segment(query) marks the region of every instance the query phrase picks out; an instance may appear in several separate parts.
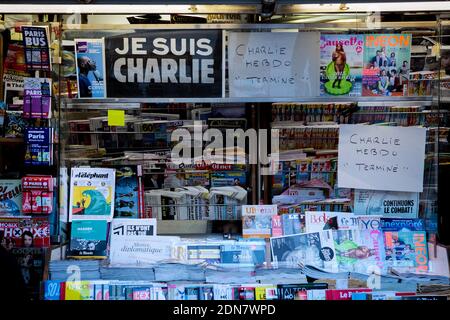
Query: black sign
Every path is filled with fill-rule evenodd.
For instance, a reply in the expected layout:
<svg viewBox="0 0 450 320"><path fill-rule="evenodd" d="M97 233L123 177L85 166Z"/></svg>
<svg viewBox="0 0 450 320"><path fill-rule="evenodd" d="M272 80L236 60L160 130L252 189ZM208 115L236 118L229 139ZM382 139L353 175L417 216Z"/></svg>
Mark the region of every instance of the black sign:
<svg viewBox="0 0 450 320"><path fill-rule="evenodd" d="M179 97L222 97L223 72L222 67L223 58L222 39L222 30L142 30L134 33L105 38L106 70L107 97L115 98L156 97L174 98Z"/></svg>

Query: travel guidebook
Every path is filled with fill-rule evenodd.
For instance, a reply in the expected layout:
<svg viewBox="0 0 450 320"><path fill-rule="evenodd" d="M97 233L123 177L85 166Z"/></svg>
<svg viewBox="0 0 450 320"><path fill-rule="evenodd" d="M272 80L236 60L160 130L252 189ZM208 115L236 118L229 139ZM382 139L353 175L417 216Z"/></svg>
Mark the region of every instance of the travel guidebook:
<svg viewBox="0 0 450 320"><path fill-rule="evenodd" d="M69 221L76 220L104 220L111 221L114 213L115 176L115 169L103 168L72 168L71 173L70 196L70 200Z"/></svg>
<svg viewBox="0 0 450 320"><path fill-rule="evenodd" d="M299 268L301 263L305 265L309 265L331 272L337 272L338 268L332 232L330 229L325 231L270 238L273 262L284 267Z"/></svg>
<svg viewBox="0 0 450 320"><path fill-rule="evenodd" d="M412 34L370 34L365 35L364 62L362 82L363 85L362 96L406 96L408 93L408 84L409 76L412 38Z"/></svg>
<svg viewBox="0 0 450 320"><path fill-rule="evenodd" d="M48 166L53 165L53 128L42 127L34 128L25 128L25 142L26 144L25 161L24 160L25 165L39 165Z"/></svg>
<svg viewBox="0 0 450 320"><path fill-rule="evenodd" d="M364 43L364 39L363 35L349 35L321 34L320 39L320 91L321 95L329 95L338 96L343 95L356 96L360 96L361 94Z"/></svg>
<svg viewBox="0 0 450 320"><path fill-rule="evenodd" d="M50 60L51 58L48 39L48 27L30 26L22 26L21 28L24 48L25 52L25 62L27 70L30 71L40 70L45 71L51 71L51 64Z"/></svg>
<svg viewBox="0 0 450 320"><path fill-rule="evenodd" d="M104 68L105 64L104 47L104 39L75 39L76 53L76 61L78 89L78 98L106 98L106 93L105 72Z"/></svg>
<svg viewBox="0 0 450 320"><path fill-rule="evenodd" d="M371 268L378 267L379 271L382 271L384 266L384 248L383 235L380 230L334 230L333 234L335 245L336 256L339 267L339 272L356 272L366 274L371 274Z"/></svg>
<svg viewBox="0 0 450 320"><path fill-rule="evenodd" d="M24 88L23 117L28 118L44 118L46 119L51 118L51 96L52 80L49 78L24 78Z"/></svg>
<svg viewBox="0 0 450 320"><path fill-rule="evenodd" d="M72 220L71 232L70 247L68 254L68 257L77 258L106 258L107 254L106 251L107 247L108 223L106 220Z"/></svg>

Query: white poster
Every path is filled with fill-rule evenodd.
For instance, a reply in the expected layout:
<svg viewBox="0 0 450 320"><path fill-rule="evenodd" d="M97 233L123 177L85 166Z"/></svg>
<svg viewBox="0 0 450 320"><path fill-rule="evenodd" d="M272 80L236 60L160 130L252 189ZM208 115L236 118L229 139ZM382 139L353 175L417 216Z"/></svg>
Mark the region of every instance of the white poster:
<svg viewBox="0 0 450 320"><path fill-rule="evenodd" d="M316 32L301 33L295 32L230 32L228 40L228 57L230 97L309 97L318 96L320 88L319 81L320 55L320 34Z"/></svg>
<svg viewBox="0 0 450 320"><path fill-rule="evenodd" d="M417 127L396 127L365 125L340 125L338 153L339 151L338 166L338 188L346 188L414 192L423 192L423 182L425 151L426 129Z"/></svg>
<svg viewBox="0 0 450 320"><path fill-rule="evenodd" d="M364 190L356 189L354 199L354 213L358 215L378 215L390 218L418 218L419 200L419 193L415 192L406 192L384 191Z"/></svg>

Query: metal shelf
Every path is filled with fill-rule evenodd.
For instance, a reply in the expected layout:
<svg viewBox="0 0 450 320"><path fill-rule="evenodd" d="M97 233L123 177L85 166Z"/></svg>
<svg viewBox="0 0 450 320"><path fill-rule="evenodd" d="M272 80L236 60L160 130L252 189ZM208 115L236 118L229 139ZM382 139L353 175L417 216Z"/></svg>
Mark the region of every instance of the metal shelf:
<svg viewBox="0 0 450 320"><path fill-rule="evenodd" d="M227 97L223 98L219 97L215 98L128 98L81 99L75 99L63 98L62 101L68 109L84 108L95 109L139 109L139 103L274 103L278 102L295 103L346 103L357 102L361 105L373 105L373 103L380 105L405 105L412 103L431 104L433 97L354 97L335 97L322 96L318 97Z"/></svg>

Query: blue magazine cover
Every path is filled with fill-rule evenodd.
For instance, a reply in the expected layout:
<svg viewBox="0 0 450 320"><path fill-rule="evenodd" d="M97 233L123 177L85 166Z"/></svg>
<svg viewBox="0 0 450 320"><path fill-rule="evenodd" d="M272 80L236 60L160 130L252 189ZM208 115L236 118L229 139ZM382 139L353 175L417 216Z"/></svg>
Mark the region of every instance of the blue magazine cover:
<svg viewBox="0 0 450 320"><path fill-rule="evenodd" d="M104 39L75 39L77 76L78 84L78 98L106 98L105 81L105 72L104 67L105 63L104 48Z"/></svg>
<svg viewBox="0 0 450 320"><path fill-rule="evenodd" d="M70 246L70 252L68 256L72 257L101 258L105 258L106 256L108 229L108 222L105 220L73 220L72 222Z"/></svg>
<svg viewBox="0 0 450 320"><path fill-rule="evenodd" d="M114 217L140 218L140 214L143 210L141 207L142 202L141 195L142 190L141 187L141 183L142 169L137 165L125 165L123 166L113 166L116 170L115 204L114 209Z"/></svg>

